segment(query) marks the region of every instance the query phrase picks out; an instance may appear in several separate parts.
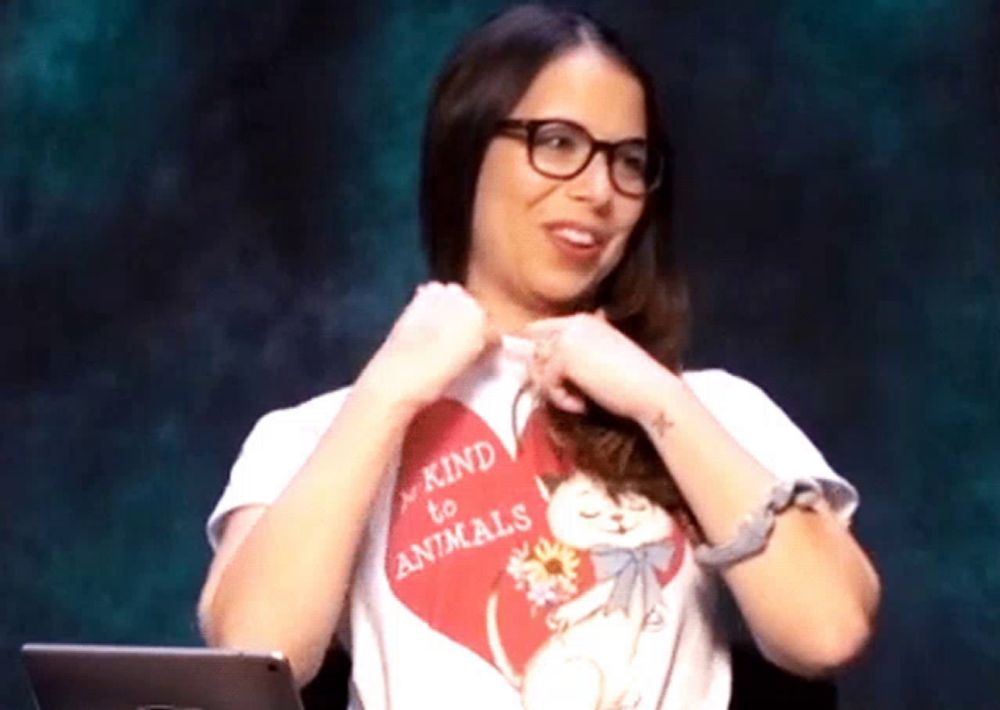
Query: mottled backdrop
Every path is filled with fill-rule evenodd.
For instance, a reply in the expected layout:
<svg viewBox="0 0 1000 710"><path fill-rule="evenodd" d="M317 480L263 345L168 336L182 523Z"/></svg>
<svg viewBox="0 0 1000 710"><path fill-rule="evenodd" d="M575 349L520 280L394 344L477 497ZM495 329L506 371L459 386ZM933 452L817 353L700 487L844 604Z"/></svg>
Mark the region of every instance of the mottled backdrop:
<svg viewBox="0 0 1000 710"><path fill-rule="evenodd" d="M431 78L458 34L500 7L500 2L320 2L316 0L8 0L0 5L0 259L2 263L2 440L0 444L0 707L25 708L30 704L15 649L26 640L195 644L193 605L209 555L201 528L245 434L261 413L350 380L424 272L416 241L415 181L421 118ZM877 640L869 656L841 681L845 707L988 708L1000 701L1000 245L1000 10L987 0L678 0L659 3L585 2L638 46L662 82L678 153L678 233L692 279L697 323L691 364L720 365L759 382L798 420L836 467L860 486L864 500L855 527L884 574L885 602Z"/></svg>

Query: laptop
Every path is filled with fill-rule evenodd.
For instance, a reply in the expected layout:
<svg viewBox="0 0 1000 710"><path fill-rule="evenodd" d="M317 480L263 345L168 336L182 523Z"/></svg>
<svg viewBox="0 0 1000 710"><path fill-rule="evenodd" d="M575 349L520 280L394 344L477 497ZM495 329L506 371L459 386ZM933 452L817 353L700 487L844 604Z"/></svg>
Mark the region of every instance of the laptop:
<svg viewBox="0 0 1000 710"><path fill-rule="evenodd" d="M38 710L303 710L288 662L280 653L265 653L201 648L76 645L30 643L22 646L22 657L29 676Z"/></svg>

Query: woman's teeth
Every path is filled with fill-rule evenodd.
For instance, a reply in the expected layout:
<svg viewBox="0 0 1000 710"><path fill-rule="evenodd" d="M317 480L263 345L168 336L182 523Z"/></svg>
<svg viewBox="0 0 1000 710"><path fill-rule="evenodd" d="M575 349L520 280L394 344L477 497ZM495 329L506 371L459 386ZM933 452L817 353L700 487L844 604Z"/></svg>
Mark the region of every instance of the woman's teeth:
<svg viewBox="0 0 1000 710"><path fill-rule="evenodd" d="M556 231L556 235L565 240L577 246L594 246L597 240L591 232L570 228L561 228Z"/></svg>

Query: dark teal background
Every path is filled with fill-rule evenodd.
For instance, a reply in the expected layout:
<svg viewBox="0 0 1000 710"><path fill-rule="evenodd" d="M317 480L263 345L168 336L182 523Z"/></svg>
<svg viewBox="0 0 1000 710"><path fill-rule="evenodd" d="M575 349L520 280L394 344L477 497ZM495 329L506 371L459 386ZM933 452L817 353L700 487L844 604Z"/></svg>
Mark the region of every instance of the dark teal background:
<svg viewBox="0 0 1000 710"><path fill-rule="evenodd" d="M10 0L0 6L0 258L2 265L2 440L0 444L0 708L30 706L16 651L24 640L195 644L194 603L209 555L201 530L242 440L259 414L350 381L424 271L417 246L415 188L419 135L429 82L456 37L504 3L240 1ZM1000 702L1000 384L1000 11L994 2L971 0L703 0L654 3L584 2L635 44L660 80L677 148L677 231L693 286L696 326L691 365L720 365L760 383L795 418L863 495L855 530L878 564L886 589L878 636L869 654L841 682L843 705L852 708L996 708Z"/></svg>

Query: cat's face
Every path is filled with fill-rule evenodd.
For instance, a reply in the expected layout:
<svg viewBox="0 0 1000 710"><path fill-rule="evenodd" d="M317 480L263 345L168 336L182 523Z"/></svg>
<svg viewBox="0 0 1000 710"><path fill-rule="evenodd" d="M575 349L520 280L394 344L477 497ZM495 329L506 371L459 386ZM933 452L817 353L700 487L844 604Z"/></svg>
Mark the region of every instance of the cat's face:
<svg viewBox="0 0 1000 710"><path fill-rule="evenodd" d="M549 498L547 512L548 522L553 535L565 543L578 549L591 549L598 546L633 548L667 538L672 530L672 521L666 512L643 495L632 493L619 494L617 502L610 496L599 481L581 472L576 472L558 483Z"/></svg>

